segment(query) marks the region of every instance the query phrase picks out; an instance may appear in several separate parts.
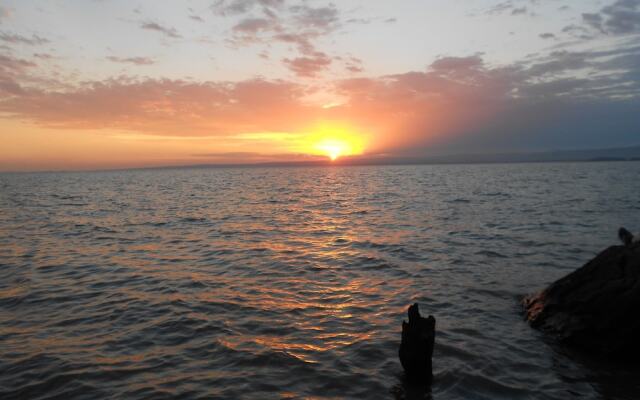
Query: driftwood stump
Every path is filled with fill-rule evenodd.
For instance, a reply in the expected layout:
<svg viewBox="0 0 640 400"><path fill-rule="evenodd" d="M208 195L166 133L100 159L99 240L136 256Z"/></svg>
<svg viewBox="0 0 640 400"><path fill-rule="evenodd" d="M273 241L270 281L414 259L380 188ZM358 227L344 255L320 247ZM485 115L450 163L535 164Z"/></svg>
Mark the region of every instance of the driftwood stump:
<svg viewBox="0 0 640 400"><path fill-rule="evenodd" d="M419 305L416 303L408 308L408 316L409 322L402 321L402 334L401 343L399 351L399 357L407 378L409 381L431 382L433 376L432 371L432 360L435 338L435 318L431 315L427 318L421 317L419 311Z"/></svg>

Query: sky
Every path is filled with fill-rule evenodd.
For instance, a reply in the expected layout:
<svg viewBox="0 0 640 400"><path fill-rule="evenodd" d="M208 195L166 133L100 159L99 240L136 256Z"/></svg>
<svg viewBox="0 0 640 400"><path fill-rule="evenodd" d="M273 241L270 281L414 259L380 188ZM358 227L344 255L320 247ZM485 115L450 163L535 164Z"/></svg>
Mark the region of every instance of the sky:
<svg viewBox="0 0 640 400"><path fill-rule="evenodd" d="M345 0L341 1L243 0L52 0L48 1L0 0L0 171L73 170L200 164L252 163L335 159L346 156L388 158L616 147L640 145L640 0Z"/></svg>

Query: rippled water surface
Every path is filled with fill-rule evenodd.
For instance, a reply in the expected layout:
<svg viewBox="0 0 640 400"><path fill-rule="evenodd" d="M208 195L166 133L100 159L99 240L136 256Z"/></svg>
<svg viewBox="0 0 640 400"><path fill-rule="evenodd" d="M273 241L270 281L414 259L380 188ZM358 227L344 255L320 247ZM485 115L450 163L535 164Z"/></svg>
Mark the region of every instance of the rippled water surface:
<svg viewBox="0 0 640 400"><path fill-rule="evenodd" d="M79 173L0 174L0 399L59 398L218 398L222 399L325 398L391 399L398 398L497 399L638 398L640 375L635 368L593 361L563 350L522 321L518 301L522 295L537 290L578 267L614 241L618 225L640 230L640 162L614 163L284 168L177 169ZM416 301L438 319L434 367L435 381L430 391L405 385L397 355L401 324L407 305Z"/></svg>

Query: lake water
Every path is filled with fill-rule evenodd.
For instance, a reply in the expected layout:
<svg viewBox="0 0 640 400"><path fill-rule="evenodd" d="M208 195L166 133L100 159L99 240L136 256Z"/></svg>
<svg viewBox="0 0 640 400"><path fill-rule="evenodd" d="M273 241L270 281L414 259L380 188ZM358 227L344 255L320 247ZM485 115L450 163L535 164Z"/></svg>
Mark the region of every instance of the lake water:
<svg viewBox="0 0 640 400"><path fill-rule="evenodd" d="M0 399L86 398L353 399L431 398L436 399L496 399L639 398L640 374L637 368L587 358L564 350L523 322L519 301L524 294L534 292L575 269L616 240L618 226L640 231L640 162L607 163L279 168L205 168L76 173L0 174ZM437 319L433 387L429 390L405 385L397 354L402 320L413 301Z"/></svg>

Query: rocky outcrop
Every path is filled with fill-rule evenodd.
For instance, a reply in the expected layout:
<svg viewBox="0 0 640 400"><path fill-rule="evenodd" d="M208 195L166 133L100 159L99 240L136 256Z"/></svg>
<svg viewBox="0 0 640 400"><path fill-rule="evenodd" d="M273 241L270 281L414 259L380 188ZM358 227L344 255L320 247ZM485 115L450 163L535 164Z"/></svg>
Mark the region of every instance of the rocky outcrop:
<svg viewBox="0 0 640 400"><path fill-rule="evenodd" d="M416 303L408 308L408 316L409 322L402 321L402 334L401 343L399 351L399 357L407 378L411 381L427 382L431 382L432 378L432 359L435 340L435 318L431 315L427 318L421 317L419 311L419 305Z"/></svg>
<svg viewBox="0 0 640 400"><path fill-rule="evenodd" d="M591 353L618 358L637 357L640 353L640 243L632 240L625 233L622 246L612 246L603 251L582 267L552 284L540 293L526 297L523 301L526 317L532 326L557 337L561 342L584 349Z"/></svg>

